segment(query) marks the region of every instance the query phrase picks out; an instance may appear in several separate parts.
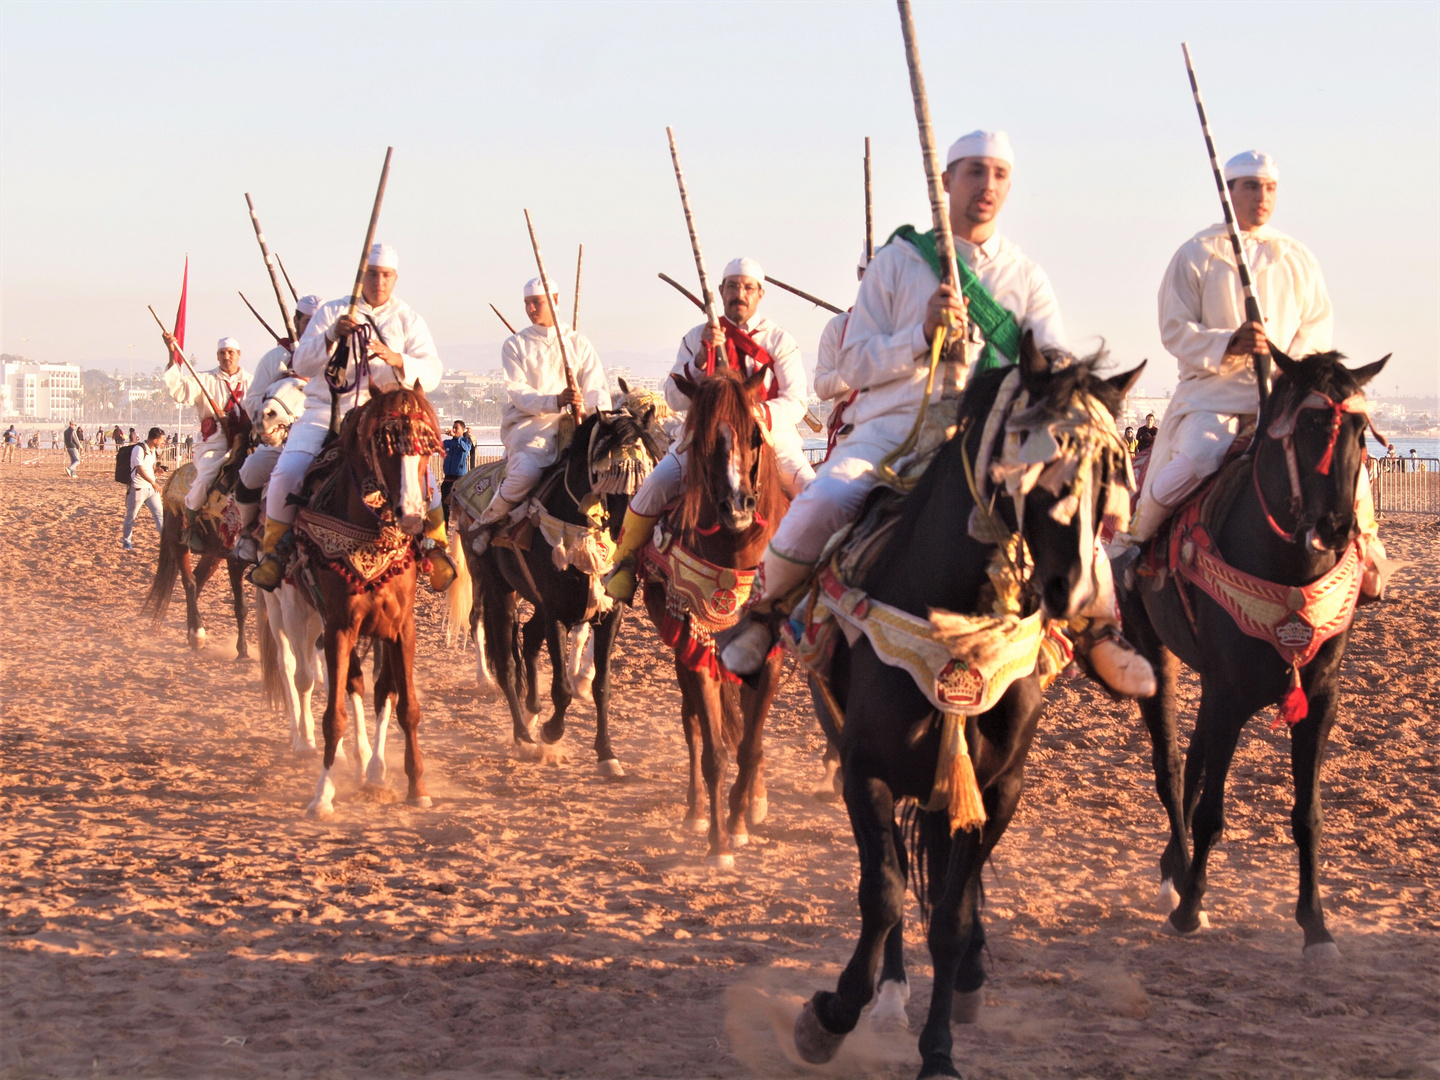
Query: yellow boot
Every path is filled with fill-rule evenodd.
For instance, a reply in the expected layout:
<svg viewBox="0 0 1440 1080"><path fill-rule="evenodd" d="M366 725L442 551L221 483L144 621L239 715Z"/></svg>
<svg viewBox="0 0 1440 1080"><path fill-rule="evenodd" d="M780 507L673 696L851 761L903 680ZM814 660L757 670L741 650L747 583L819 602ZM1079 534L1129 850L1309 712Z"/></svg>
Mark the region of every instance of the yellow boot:
<svg viewBox="0 0 1440 1080"><path fill-rule="evenodd" d="M614 568L606 580L605 592L614 599L628 603L632 602L637 586L638 553L650 541L658 516L646 516L627 508L618 539L614 562Z"/></svg>
<svg viewBox="0 0 1440 1080"><path fill-rule="evenodd" d="M250 572L249 579L256 587L271 591L277 588L283 580L285 569L285 560L278 553L281 547L291 536L293 528L291 524L267 518L262 543L262 559Z"/></svg>
<svg viewBox="0 0 1440 1080"><path fill-rule="evenodd" d="M433 592L442 593L455 581L457 571L447 551L448 542L443 507L436 506L427 512L421 546L429 557L431 567L429 585Z"/></svg>

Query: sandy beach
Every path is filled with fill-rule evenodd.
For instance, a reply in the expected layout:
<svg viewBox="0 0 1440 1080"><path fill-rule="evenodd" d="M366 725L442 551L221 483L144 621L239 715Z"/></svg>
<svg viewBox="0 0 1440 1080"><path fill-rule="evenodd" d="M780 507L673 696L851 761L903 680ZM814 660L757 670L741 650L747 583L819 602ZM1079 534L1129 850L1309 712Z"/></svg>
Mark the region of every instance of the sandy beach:
<svg viewBox="0 0 1440 1080"><path fill-rule="evenodd" d="M345 781L330 822L304 820L318 766L291 753L285 719L263 701L257 662L236 663L226 584L213 581L203 597L209 647L187 650L180 602L158 628L138 614L154 565L157 537L147 516L137 526L135 555L119 550L123 495L105 455L88 458L77 481L63 480L59 464L0 468L0 702L0 865L0 1075L7 1077L912 1077L919 1062L914 1033L861 1026L828 1068L798 1065L788 1031L802 1001L835 979L858 933L855 850L842 805L815 798L823 742L793 664L766 731L770 815L729 873L706 870L703 839L681 829L686 763L673 670L648 622L629 614L617 650L613 732L625 779L600 778L591 750L593 707L572 709L567 762L544 766L514 757L504 702L477 689L472 653L444 644L441 603L426 593L419 602L419 660L430 811L405 807L400 739L390 741L388 789L379 796ZM1440 710L1440 529L1433 518L1384 521L1390 554L1418 562L1395 580L1390 603L1360 610L1344 667L1344 699L1324 772L1323 898L1342 961L1306 965L1295 921L1296 855L1289 834L1288 737L1258 719L1245 730L1231 776L1225 841L1210 861L1209 930L1182 940L1162 935L1155 899L1164 829L1139 713L1067 678L1050 691L1019 814L986 876L990 979L980 1024L957 1029L957 1066L970 1078L1269 1077L1422 1077L1440 1074L1440 761L1435 726ZM913 922L907 944L914 1031L930 996L928 954ZM1190 716L1199 686L1187 676Z"/></svg>

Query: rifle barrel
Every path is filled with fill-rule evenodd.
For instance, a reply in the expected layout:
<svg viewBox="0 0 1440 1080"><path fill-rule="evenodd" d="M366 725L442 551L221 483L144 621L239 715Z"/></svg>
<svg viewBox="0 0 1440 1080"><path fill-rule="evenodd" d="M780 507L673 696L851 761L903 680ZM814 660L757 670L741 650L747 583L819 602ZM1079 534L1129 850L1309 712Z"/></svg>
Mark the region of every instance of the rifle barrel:
<svg viewBox="0 0 1440 1080"><path fill-rule="evenodd" d="M388 146L386 153L363 248L355 278L348 315L352 319L359 302L370 249L373 244L388 179L393 148Z"/></svg>
<svg viewBox="0 0 1440 1080"><path fill-rule="evenodd" d="M172 358L180 360L179 361L195 380L217 420L223 419L224 412L220 409L202 383L190 362L178 348L171 346ZM151 305L146 306L164 333L170 334L171 332L156 313Z"/></svg>
<svg viewBox="0 0 1440 1080"><path fill-rule="evenodd" d="M292 298L298 303L299 298L298 294L289 277L277 252L275 256L276 262L292 295Z"/></svg>
<svg viewBox="0 0 1440 1080"><path fill-rule="evenodd" d="M765 278L766 282L773 284L818 306L836 314L844 314L843 309L818 298L802 290L788 284L767 274Z"/></svg>
<svg viewBox="0 0 1440 1080"><path fill-rule="evenodd" d="M897 0L901 20L906 56L923 159L938 255L945 271L944 280L953 287L959 283L954 244L948 217L946 197L941 178L941 170L936 149L927 96L909 0Z"/></svg>
<svg viewBox="0 0 1440 1080"><path fill-rule="evenodd" d="M688 197L688 192L678 154L678 148L672 127L667 126L666 130L673 165L701 288L701 293L706 312L712 325L718 325L719 320L713 292L711 288Z"/></svg>
<svg viewBox="0 0 1440 1080"><path fill-rule="evenodd" d="M692 293L677 281L661 271L657 276L663 281L667 283L677 290L703 312L706 310L703 301Z"/></svg>
<svg viewBox="0 0 1440 1080"><path fill-rule="evenodd" d="M287 351L293 351L293 346L288 345L286 339L282 339L269 325L255 308L244 295L243 292L239 292L240 297L250 311L257 319L268 333L275 339L277 343L287 347Z"/></svg>
<svg viewBox="0 0 1440 1080"><path fill-rule="evenodd" d="M514 328L493 303L488 306L490 306L492 310L509 331L512 335L518 332Z"/></svg>
<svg viewBox="0 0 1440 1080"><path fill-rule="evenodd" d="M298 337L292 317L285 304L279 278L251 196L246 192L245 198L254 230L259 244L282 316L282 320L286 328L290 341L296 341Z"/></svg>
<svg viewBox="0 0 1440 1080"><path fill-rule="evenodd" d="M550 311L554 323L567 385L571 389L578 389L569 361L563 332L554 303L554 293L545 268L532 221L527 208L524 213L541 282L546 295L546 304ZM579 406L571 405L569 409L577 424L581 418Z"/></svg>

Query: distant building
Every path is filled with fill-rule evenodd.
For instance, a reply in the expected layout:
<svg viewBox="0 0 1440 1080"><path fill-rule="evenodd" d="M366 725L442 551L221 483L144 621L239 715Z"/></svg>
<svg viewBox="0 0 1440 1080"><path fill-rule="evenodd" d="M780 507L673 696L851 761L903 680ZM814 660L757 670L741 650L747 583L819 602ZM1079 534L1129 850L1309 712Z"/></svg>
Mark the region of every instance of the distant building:
<svg viewBox="0 0 1440 1080"><path fill-rule="evenodd" d="M82 393L81 370L78 365L39 362L18 358L7 358L0 367L4 382L0 386L0 415L46 421L66 421L78 418Z"/></svg>

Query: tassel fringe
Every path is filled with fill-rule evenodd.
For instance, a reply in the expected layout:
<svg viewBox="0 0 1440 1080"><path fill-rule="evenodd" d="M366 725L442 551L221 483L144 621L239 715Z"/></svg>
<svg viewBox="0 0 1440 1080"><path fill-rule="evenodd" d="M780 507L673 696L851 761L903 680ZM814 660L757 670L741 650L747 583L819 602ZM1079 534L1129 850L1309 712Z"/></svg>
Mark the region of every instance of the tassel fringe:
<svg viewBox="0 0 1440 1080"><path fill-rule="evenodd" d="M1282 700L1275 721L1270 729L1275 732L1283 726L1291 728L1308 716L1308 700L1304 691L1300 684L1300 673L1298 667L1292 667L1291 687Z"/></svg>

